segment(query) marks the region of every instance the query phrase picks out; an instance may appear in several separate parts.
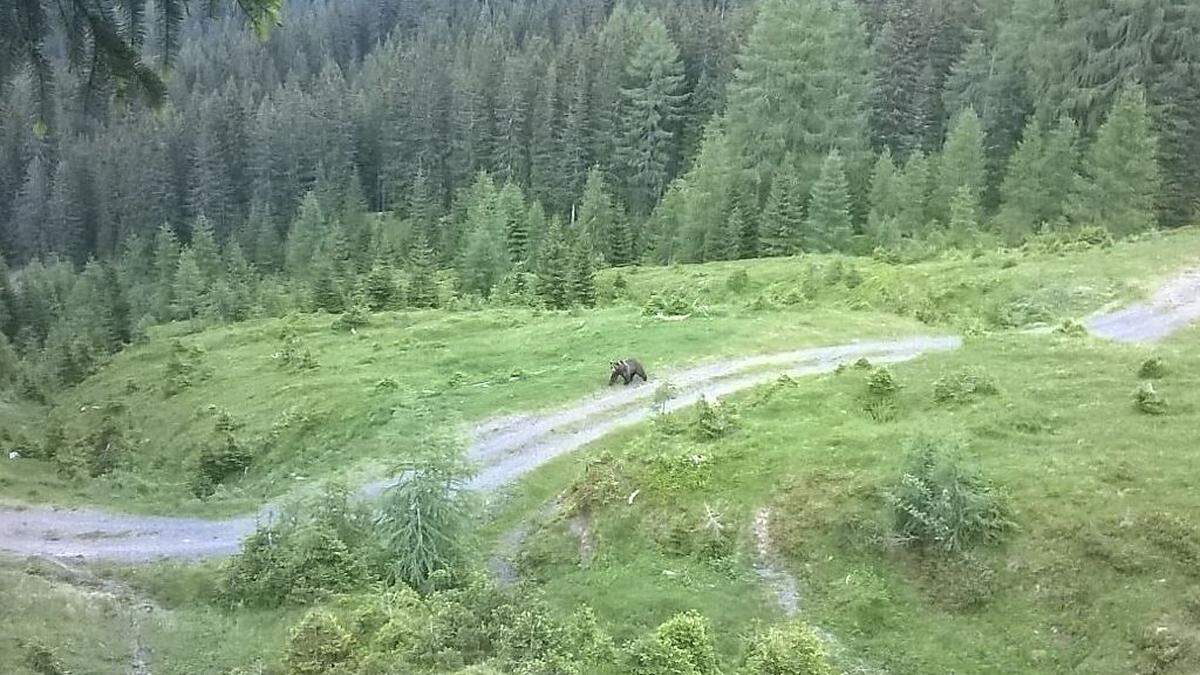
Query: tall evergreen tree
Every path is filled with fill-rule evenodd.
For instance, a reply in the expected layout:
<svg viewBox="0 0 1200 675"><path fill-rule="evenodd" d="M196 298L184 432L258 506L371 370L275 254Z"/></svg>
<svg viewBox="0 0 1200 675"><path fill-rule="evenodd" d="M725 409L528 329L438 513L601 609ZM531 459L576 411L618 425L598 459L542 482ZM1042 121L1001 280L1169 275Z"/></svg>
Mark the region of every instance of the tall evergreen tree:
<svg viewBox="0 0 1200 675"><path fill-rule="evenodd" d="M324 215L315 193L310 191L305 195L296 219L291 225L285 246L284 262L286 271L294 277L305 277L318 252L326 226Z"/></svg>
<svg viewBox="0 0 1200 675"><path fill-rule="evenodd" d="M931 198L931 178L928 158L918 150L909 157L900 176L897 187L898 200L901 206L898 216L899 228L902 233L910 235L925 235L931 222L930 202Z"/></svg>
<svg viewBox="0 0 1200 675"><path fill-rule="evenodd" d="M514 183L508 182L499 192L496 202L497 217L502 228L507 252L512 263L516 263L528 259L530 248L530 234L528 228L529 224L527 216L524 198L520 189Z"/></svg>
<svg viewBox="0 0 1200 675"><path fill-rule="evenodd" d="M813 187L806 223L805 240L810 251L844 251L848 249L853 229L851 218L849 188L841 154L835 149L829 153L822 167L820 177Z"/></svg>
<svg viewBox="0 0 1200 675"><path fill-rule="evenodd" d="M1089 152L1083 177L1079 182L1078 197L1072 207L1072 220L1077 223L1103 226L1119 236L1149 230L1155 225L1155 199L1160 186L1160 175L1156 158L1157 140L1153 133L1145 96L1140 89L1128 88L1119 95L1108 117L1102 125Z"/></svg>
<svg viewBox="0 0 1200 675"><path fill-rule="evenodd" d="M205 282L194 252L190 249L185 249L179 256L176 273L173 281L172 296L172 310L174 318L187 320L198 316L205 303Z"/></svg>
<svg viewBox="0 0 1200 675"><path fill-rule="evenodd" d="M639 44L627 64L625 78L626 85L622 89L622 138L617 150L626 180L625 192L628 196L628 203L636 214L647 214L659 200L677 169L679 144L679 130L686 94L683 68L678 51L661 20L653 18L642 27Z"/></svg>
<svg viewBox="0 0 1200 675"><path fill-rule="evenodd" d="M793 255L801 250L801 238L804 231L804 216L803 209L807 196L803 193L801 181L793 168L793 164L789 155L780 171L775 174L767 201L761 216L760 231L760 250L764 255L773 256Z"/></svg>
<svg viewBox="0 0 1200 675"><path fill-rule="evenodd" d="M900 200L899 187L900 177L892 158L891 152L888 148L884 148L877 160L872 173L870 197L869 196L870 208L867 223L867 230L877 242L883 245L883 234L892 232L896 221L899 217L903 206Z"/></svg>
<svg viewBox="0 0 1200 675"><path fill-rule="evenodd" d="M594 255L586 237L576 236L572 245L569 276L570 284L570 303L586 307L594 307L596 303L596 290L594 266Z"/></svg>
<svg viewBox="0 0 1200 675"><path fill-rule="evenodd" d="M996 217L996 225L1010 243L1016 243L1028 234L1059 222L1063 218L1078 180L1077 128L1069 117L1064 116L1055 128L1046 132L1036 118L1027 126L1023 137L1009 161L1004 180L1001 186L1001 207Z"/></svg>
<svg viewBox="0 0 1200 675"><path fill-rule="evenodd" d="M565 309L570 306L572 297L571 282L572 273L571 256L571 248L568 243L560 220L556 216L551 221L539 253L538 278L538 294L549 309ZM587 243L586 233L579 233L575 237Z"/></svg>
<svg viewBox="0 0 1200 675"><path fill-rule="evenodd" d="M593 167L588 176L578 213L578 228L582 236L589 239L589 245L598 249L606 263L613 265L621 265L631 263L634 257L633 242L625 221L615 207L602 171L599 167Z"/></svg>
<svg viewBox="0 0 1200 675"><path fill-rule="evenodd" d="M971 192L977 204L981 201L986 187L986 167L983 131L978 117L973 109L968 108L957 114L947 137L938 166L939 173L933 197L934 216L944 223L949 222L949 205L961 187L967 187Z"/></svg>
<svg viewBox="0 0 1200 675"><path fill-rule="evenodd" d="M839 149L847 166L858 172L867 157L867 118L870 83L867 36L854 3L828 0L763 0L729 89L727 119L732 152L758 185L765 187L789 151L794 153L803 191L807 192L815 182L829 151Z"/></svg>

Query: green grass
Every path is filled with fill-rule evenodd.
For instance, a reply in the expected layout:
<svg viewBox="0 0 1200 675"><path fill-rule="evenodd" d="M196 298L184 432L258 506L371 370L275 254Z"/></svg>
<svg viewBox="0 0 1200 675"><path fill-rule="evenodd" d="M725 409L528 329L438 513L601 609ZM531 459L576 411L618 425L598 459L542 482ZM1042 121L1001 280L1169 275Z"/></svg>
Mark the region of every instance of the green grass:
<svg viewBox="0 0 1200 675"><path fill-rule="evenodd" d="M132 636L126 608L110 596L90 589L82 589L57 580L29 573L15 563L0 560L0 596L3 600L3 610L0 614L0 663L4 672L14 675L32 675L39 672L33 669L35 651L45 651L68 672L77 673L126 672L133 653Z"/></svg>
<svg viewBox="0 0 1200 675"><path fill-rule="evenodd" d="M777 544L802 584L804 616L838 635L849 653L896 673L959 672L1195 672L1200 666L1200 596L1195 589L1200 560L1200 497L1200 456L1195 453L1195 430L1200 424L1200 355L1190 349L1200 331L1191 331L1154 350L1053 336L993 337L969 342L963 350L893 367L903 386L896 419L881 424L863 413L864 374L858 370L804 381L764 399L763 389L736 397L741 421L732 436L710 443L659 434L629 433L607 438L585 454L617 456L624 477L620 492L642 490L632 507L623 498L593 513L597 547L590 568L580 569L576 539L561 522L551 522L529 540L528 573L565 607L587 598L619 632L645 630L681 608L696 608L713 618L720 632L736 635L753 620L774 614L766 589L754 586L749 570L752 513L763 505L773 506ZM882 491L900 474L904 439L930 432L967 439L970 459L1010 493L1019 529L1005 544L973 550L975 566L942 564L907 549L885 546L869 535L887 526ZM741 533L736 565L718 580L712 564L664 545L663 524L682 513L696 521L705 504L716 506ZM1002 393L966 405L945 407L933 403L933 382L945 374L969 365L996 377ZM1139 413L1131 402L1139 364L1151 352L1164 356L1171 373L1157 384L1170 403L1169 413L1158 418ZM513 508L525 508L547 484L577 473L582 456L559 460L530 478ZM674 460L697 452L707 458L698 468ZM964 600L992 595L981 608L966 609ZM724 643L727 664L738 660L730 641ZM991 571L993 583L980 584L981 570Z"/></svg>
<svg viewBox="0 0 1200 675"><path fill-rule="evenodd" d="M149 343L126 350L81 385L59 396L47 426L34 408L14 435L24 445L38 445L46 429L62 425L68 444L93 432L110 402L124 405L128 451L115 474L97 479L64 478L53 463L33 461L0 465L0 499L11 502L110 505L133 511L218 515L252 510L265 501L334 477L354 482L377 476L427 443L430 435L496 414L553 406L604 386L607 360L636 354L652 371L703 359L889 335L976 329L1079 315L1140 294L1200 252L1200 230L1187 230L1108 248L1058 254L999 252L974 257L957 256L906 266L832 255L664 268L629 268L603 273L605 307L594 311L551 313L517 309L384 313L353 335L330 329L334 317L323 315L251 322L206 330L184 324L161 327ZM255 455L248 473L202 502L188 488L200 447L215 443L213 428L219 411L226 411L239 426L234 436ZM652 293L684 297L697 308L687 321L664 321L642 315L641 307ZM285 346L280 336L286 323L319 364L314 370L296 371L271 358ZM168 366L175 340L202 353L184 359L194 366L189 385L168 396Z"/></svg>

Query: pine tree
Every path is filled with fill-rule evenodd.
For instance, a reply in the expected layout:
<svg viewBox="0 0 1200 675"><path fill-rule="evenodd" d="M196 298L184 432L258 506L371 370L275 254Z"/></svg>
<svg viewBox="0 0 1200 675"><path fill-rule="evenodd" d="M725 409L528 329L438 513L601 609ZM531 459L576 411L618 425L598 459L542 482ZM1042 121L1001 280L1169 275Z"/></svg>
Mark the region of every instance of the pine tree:
<svg viewBox="0 0 1200 675"><path fill-rule="evenodd" d="M393 304L397 291L393 270L385 261L377 260L367 278L364 290L368 307L373 311L382 311L388 308Z"/></svg>
<svg viewBox="0 0 1200 675"><path fill-rule="evenodd" d="M806 193L816 180L828 153L837 147L847 165L856 168L867 159L867 118L870 83L867 37L854 3L826 1L765 0L758 6L757 17L740 57L738 68L729 86L727 119L731 148L741 167L748 169L756 184L763 185L778 169L788 152L794 153L802 191Z"/></svg>
<svg viewBox="0 0 1200 675"><path fill-rule="evenodd" d="M198 316L205 303L205 281L194 252L190 248L184 250L179 257L173 284L172 301L172 310L175 318L186 320Z"/></svg>
<svg viewBox="0 0 1200 675"><path fill-rule="evenodd" d="M981 202L986 185L986 167L982 126L974 110L969 108L960 112L955 118L945 143L938 165L939 172L933 197L934 217L944 223L949 221L949 205L961 187L967 187L972 193L976 202Z"/></svg>
<svg viewBox="0 0 1200 675"><path fill-rule="evenodd" d="M539 254L538 277L538 294L549 309L567 309L571 303L571 279L572 273L570 257L571 250L566 240L561 222L556 216L551 222ZM586 234L581 232L575 237L588 242Z"/></svg>
<svg viewBox="0 0 1200 675"><path fill-rule="evenodd" d="M528 222L524 199L519 187L511 182L505 184L498 194L496 205L497 215L505 237L505 244L510 259L512 263L520 262L528 259L530 248Z"/></svg>
<svg viewBox="0 0 1200 675"><path fill-rule="evenodd" d="M482 222L469 234L460 272L460 278L464 290L487 297L495 285L502 277L508 266L506 253L501 242L497 241L495 234L490 225Z"/></svg>
<svg viewBox="0 0 1200 675"><path fill-rule="evenodd" d="M180 247L174 231L166 224L158 229L153 245L153 271L155 291L152 311L159 320L166 320L172 317L173 288L179 267Z"/></svg>
<svg viewBox="0 0 1200 675"><path fill-rule="evenodd" d="M546 232L546 216L544 208L540 202L534 201L527 210L525 218L525 229L528 239L528 244L526 260L535 260Z"/></svg>
<svg viewBox="0 0 1200 675"><path fill-rule="evenodd" d="M344 297L339 286L337 274L332 265L322 261L316 264L311 276L311 303L314 311L321 311L329 313L341 313L345 307Z"/></svg>
<svg viewBox="0 0 1200 675"><path fill-rule="evenodd" d="M979 234L979 217L980 207L976 193L969 185L961 185L950 203L948 227L951 241L959 247L969 247L975 243Z"/></svg>
<svg viewBox="0 0 1200 675"><path fill-rule="evenodd" d="M640 42L627 64L625 76L626 86L621 89L622 103L622 137L616 149L625 179L629 205L635 213L646 214L658 202L675 172L679 159L679 127L686 96L683 67L676 47L669 37L665 26L659 18L653 18L641 28Z"/></svg>
<svg viewBox="0 0 1200 675"><path fill-rule="evenodd" d="M843 161L837 149L830 152L822 168L820 177L813 187L806 224L805 239L808 243L807 248L814 251L844 251L848 249L852 232L849 189Z"/></svg>
<svg viewBox="0 0 1200 675"><path fill-rule="evenodd" d="M917 236L926 234L930 221L929 209L930 197L930 178L929 161L923 153L916 151L909 157L901 174L897 187L898 202L901 206L898 216L899 227L902 234Z"/></svg>
<svg viewBox="0 0 1200 675"><path fill-rule="evenodd" d="M806 197L801 191L800 179L791 168L792 163L789 155L782 168L773 178L767 202L762 212L760 228L760 253L769 256L781 256L792 255L801 251L800 241L804 229L803 206Z"/></svg>
<svg viewBox="0 0 1200 675"><path fill-rule="evenodd" d="M585 307L594 307L596 303L596 290L593 252L585 237L576 237L571 252L569 284L570 282L570 303Z"/></svg>
<svg viewBox="0 0 1200 675"><path fill-rule="evenodd" d="M50 249L46 240L45 222L49 219L50 209L51 188L48 168L40 153L35 155L26 168L24 182L13 203L12 228L14 233L12 245L12 251L16 260L23 261L44 255Z"/></svg>
<svg viewBox="0 0 1200 675"><path fill-rule="evenodd" d="M724 227L721 232L720 250L716 252L718 259L727 260L736 260L742 257L743 238L747 220L739 204L734 203L731 208Z"/></svg>
<svg viewBox="0 0 1200 675"><path fill-rule="evenodd" d="M888 2L886 6L886 22L876 35L873 45L874 74L871 99L872 124L876 147L895 151L902 159L923 146L932 121L932 98L924 80L931 19L924 14L925 3L913 2Z"/></svg>
<svg viewBox="0 0 1200 675"><path fill-rule="evenodd" d="M303 278L307 276L322 241L326 225L323 213L315 193L310 191L304 195L297 217L290 228L285 246L284 262L286 271L295 278Z"/></svg>
<svg viewBox="0 0 1200 675"><path fill-rule="evenodd" d="M613 204L603 173L599 167L593 167L588 175L578 214L578 228L582 236L588 238L590 247L600 251L606 263L613 265L624 265L633 260L632 240Z"/></svg>
<svg viewBox="0 0 1200 675"><path fill-rule="evenodd" d="M1156 157L1157 141L1151 129L1151 122L1144 93L1140 89L1129 88L1120 93L1107 119L1101 126L1096 139L1089 151L1083 178L1079 182L1078 196L1071 208L1072 219L1076 224L1104 226L1118 236L1144 231L1155 226L1155 198L1161 185Z"/></svg>
<svg viewBox="0 0 1200 675"><path fill-rule="evenodd" d="M203 214L197 217L192 230L190 249L200 270L206 288L210 286L222 275L223 265L211 223Z"/></svg>
<svg viewBox="0 0 1200 675"><path fill-rule="evenodd" d="M1036 118L1027 125L1023 137L1009 161L1001 188L1001 207L995 221L1000 231L1010 243L1017 243L1028 234L1056 224L1062 220L1078 178L1077 130L1073 121L1065 115L1056 127L1048 133Z"/></svg>
<svg viewBox="0 0 1200 675"><path fill-rule="evenodd" d="M434 308L438 306L439 302L438 290L435 277L435 253L427 238L419 232L412 248L409 269L408 297L407 301L410 306L420 308Z"/></svg>
<svg viewBox="0 0 1200 675"><path fill-rule="evenodd" d="M868 218L868 230L878 245L890 246L896 242L883 243L885 233L890 238L890 232L903 207L900 198L899 189L900 177L889 149L885 148L877 160L872 173L870 197L870 208Z"/></svg>

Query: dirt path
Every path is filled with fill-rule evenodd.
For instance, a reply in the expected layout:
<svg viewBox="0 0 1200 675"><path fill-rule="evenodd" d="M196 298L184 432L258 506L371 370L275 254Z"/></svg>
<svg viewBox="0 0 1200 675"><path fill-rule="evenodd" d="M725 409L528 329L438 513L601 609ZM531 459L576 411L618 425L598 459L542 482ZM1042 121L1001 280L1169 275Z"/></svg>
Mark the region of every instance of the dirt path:
<svg viewBox="0 0 1200 675"><path fill-rule="evenodd" d="M652 396L658 382L671 381L679 393L665 405L668 411L694 404L700 397L717 398L769 381L783 373L798 376L832 371L838 364L865 357L876 363L901 362L929 353L957 349L962 341L956 336L926 336L887 341L853 342L849 344L716 361L654 376L654 383L608 390L558 411L502 418L477 425L468 456L482 467L471 487L490 491L514 481L552 459L575 450L614 431L636 424L652 416ZM50 507L0 508L0 550L18 554L134 562L165 558L192 559L233 554L258 521L271 518L275 508L268 506L257 514L221 521L187 518L134 516L83 509L75 510ZM1154 341L1200 318L1200 274L1199 270L1183 275L1162 288L1151 300L1114 313L1090 317L1087 325L1097 335L1123 341ZM391 479L366 485L361 493L370 498L391 485Z"/></svg>

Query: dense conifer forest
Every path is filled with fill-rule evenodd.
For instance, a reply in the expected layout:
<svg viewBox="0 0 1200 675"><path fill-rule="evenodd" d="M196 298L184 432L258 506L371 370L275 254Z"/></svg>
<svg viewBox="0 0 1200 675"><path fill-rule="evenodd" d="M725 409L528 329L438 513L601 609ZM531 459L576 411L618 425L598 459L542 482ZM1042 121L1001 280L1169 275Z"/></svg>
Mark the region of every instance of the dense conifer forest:
<svg viewBox="0 0 1200 675"><path fill-rule="evenodd" d="M947 248L1003 247L1068 230L1115 238L1193 222L1200 200L1200 6L1188 0L649 0L620 2L584 0L291 0L268 38L249 28L243 12L180 16L157 22L112 21L119 38L142 50L137 68L162 75L163 90L139 97L131 83L154 84L99 60L80 64L77 41L48 30L38 58L20 58L22 9L9 8L0 39L0 382L35 398L84 378L104 355L142 337L150 325L177 320L228 321L293 312L514 303L557 309L596 302L595 269L604 266L708 261L832 251L912 261Z"/></svg>

